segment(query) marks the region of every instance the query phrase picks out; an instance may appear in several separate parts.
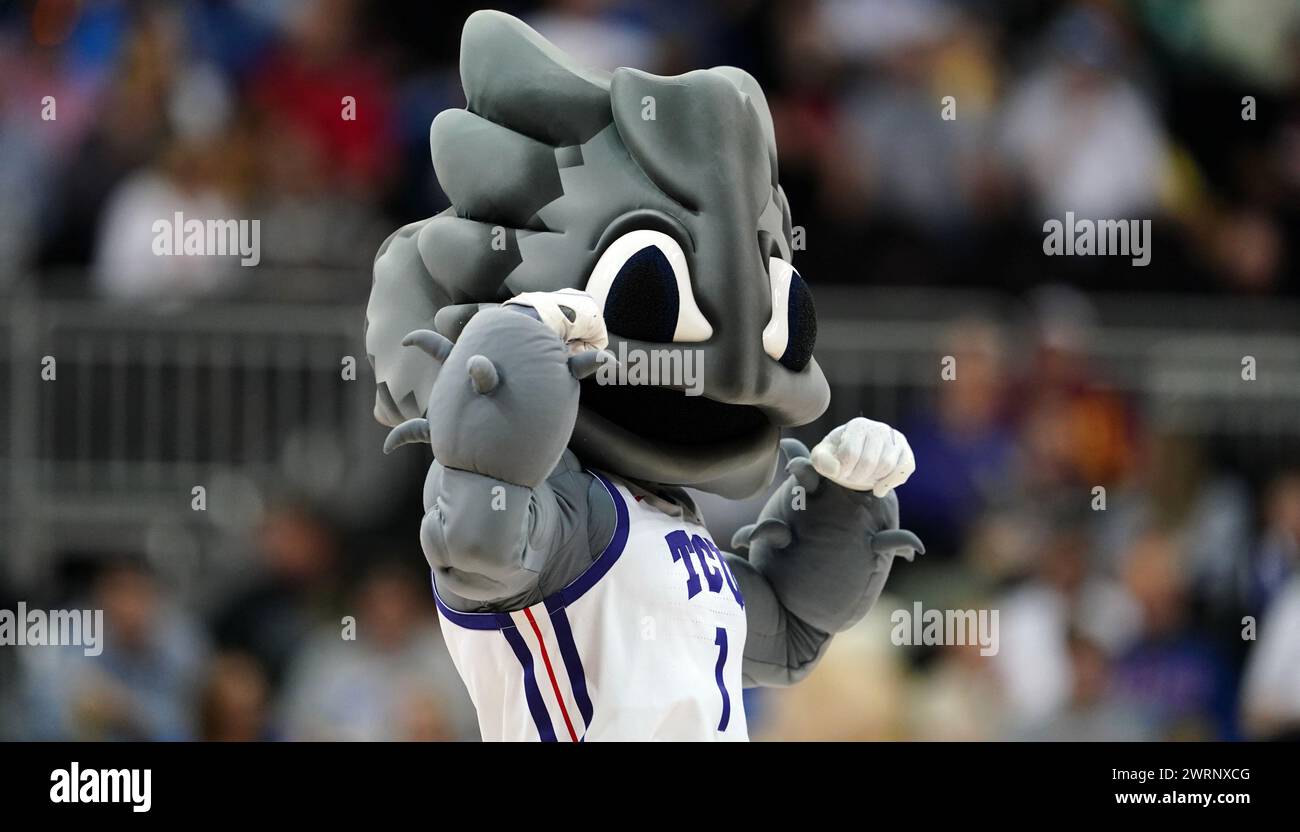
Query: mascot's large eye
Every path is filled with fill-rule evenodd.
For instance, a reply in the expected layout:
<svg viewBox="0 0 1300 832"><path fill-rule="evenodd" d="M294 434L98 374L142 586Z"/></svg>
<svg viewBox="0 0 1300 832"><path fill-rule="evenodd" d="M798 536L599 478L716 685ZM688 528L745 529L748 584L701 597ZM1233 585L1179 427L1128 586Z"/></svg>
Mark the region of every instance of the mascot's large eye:
<svg viewBox="0 0 1300 832"><path fill-rule="evenodd" d="M615 240L603 253L591 273L586 288L602 309L608 331L627 338L658 343L705 341L713 335L712 328L699 309L693 296L685 255L676 241L664 233L644 229L627 233Z"/></svg>
<svg viewBox="0 0 1300 832"><path fill-rule="evenodd" d="M794 372L802 371L811 360L816 339L816 316L811 294L806 284L793 266L780 258L772 257L769 261L769 272L772 294L772 316L763 333L763 343L766 353Z"/></svg>

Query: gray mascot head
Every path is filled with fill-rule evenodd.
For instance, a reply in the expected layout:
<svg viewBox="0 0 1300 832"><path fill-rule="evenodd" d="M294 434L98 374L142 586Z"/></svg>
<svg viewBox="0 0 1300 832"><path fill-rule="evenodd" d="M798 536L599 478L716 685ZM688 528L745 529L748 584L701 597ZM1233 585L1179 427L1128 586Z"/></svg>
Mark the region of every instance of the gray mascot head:
<svg viewBox="0 0 1300 832"><path fill-rule="evenodd" d="M745 497L768 485L776 471L780 428L812 422L829 404L829 386L812 354L817 322L808 288L791 265L792 224L778 180L774 130L764 95L754 79L740 69L721 67L666 78L623 67L611 74L583 68L516 18L492 11L470 16L462 33L460 71L469 108L441 112L430 129L434 169L453 206L438 216L404 227L387 240L376 259L365 341L378 386L375 416L389 426L422 414L439 367L401 344L405 333L430 326L454 341L473 313L523 292L584 288L602 305L613 353L627 355L667 350L698 350L701 395L687 395L682 385L610 385L584 380L577 421L569 446L586 465L645 482L691 486L731 497Z"/></svg>

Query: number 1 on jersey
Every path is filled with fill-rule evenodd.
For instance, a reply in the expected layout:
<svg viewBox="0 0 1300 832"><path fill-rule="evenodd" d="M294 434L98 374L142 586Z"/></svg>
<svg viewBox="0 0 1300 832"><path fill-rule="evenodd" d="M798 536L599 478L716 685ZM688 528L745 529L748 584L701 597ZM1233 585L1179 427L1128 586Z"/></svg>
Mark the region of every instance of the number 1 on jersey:
<svg viewBox="0 0 1300 832"><path fill-rule="evenodd" d="M716 627L715 644L720 649L715 669L716 680L722 699L722 710L718 730L725 731L729 723L730 711L730 697L724 681L724 669L728 654L728 645L726 628Z"/></svg>

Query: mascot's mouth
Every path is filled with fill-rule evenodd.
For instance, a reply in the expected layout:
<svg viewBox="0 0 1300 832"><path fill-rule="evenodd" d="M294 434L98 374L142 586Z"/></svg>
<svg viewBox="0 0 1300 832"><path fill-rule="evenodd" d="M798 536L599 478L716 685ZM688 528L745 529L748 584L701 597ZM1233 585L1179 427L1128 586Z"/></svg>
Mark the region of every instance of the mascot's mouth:
<svg viewBox="0 0 1300 832"><path fill-rule="evenodd" d="M580 404L618 427L655 444L706 447L753 437L771 429L771 420L757 407L719 402L703 395L689 396L679 390L651 385L625 385L599 384L594 376L582 381Z"/></svg>

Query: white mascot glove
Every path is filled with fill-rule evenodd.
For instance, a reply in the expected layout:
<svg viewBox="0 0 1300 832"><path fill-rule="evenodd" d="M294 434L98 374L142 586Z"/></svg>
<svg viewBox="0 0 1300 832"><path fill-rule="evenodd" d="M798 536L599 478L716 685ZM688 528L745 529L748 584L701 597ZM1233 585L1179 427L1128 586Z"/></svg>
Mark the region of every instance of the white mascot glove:
<svg viewBox="0 0 1300 832"><path fill-rule="evenodd" d="M811 452L811 463L818 473L846 488L857 491L871 491L878 498L884 497L891 489L903 484L915 470L915 459L906 438L887 424L858 417L831 431Z"/></svg>
<svg viewBox="0 0 1300 832"><path fill-rule="evenodd" d="M604 349L608 344L608 337L601 310L589 293L580 290L568 288L552 292L528 292L517 295L507 301L502 305L517 305L530 307L536 311L541 321L554 331L568 346L571 353L575 354L586 351Z"/></svg>

